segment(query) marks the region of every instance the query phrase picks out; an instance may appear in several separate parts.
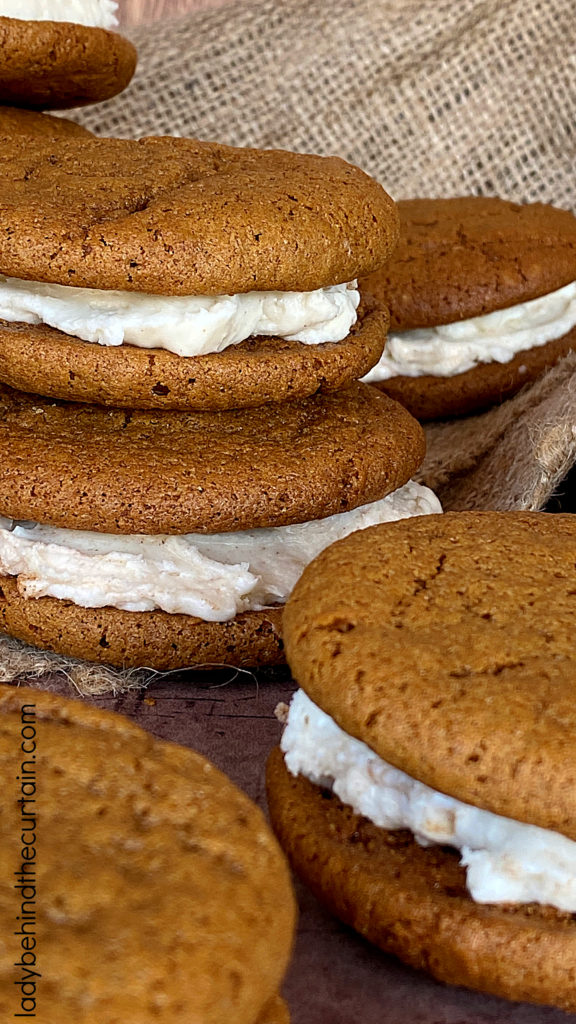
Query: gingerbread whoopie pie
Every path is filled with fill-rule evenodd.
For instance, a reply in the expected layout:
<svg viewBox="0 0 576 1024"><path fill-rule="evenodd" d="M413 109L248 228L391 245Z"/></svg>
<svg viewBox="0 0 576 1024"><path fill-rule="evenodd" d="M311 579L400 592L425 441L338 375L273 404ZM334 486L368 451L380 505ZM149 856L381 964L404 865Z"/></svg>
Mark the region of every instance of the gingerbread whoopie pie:
<svg viewBox="0 0 576 1024"><path fill-rule="evenodd" d="M576 721L574 648L576 517L514 512L464 512L416 518L355 533L324 551L304 573L286 607L284 629L289 664L301 689L293 699L281 745L269 762L268 789L272 824L297 871L332 911L378 946L441 980L502 996L576 1011Z"/></svg>
<svg viewBox="0 0 576 1024"><path fill-rule="evenodd" d="M358 527L441 509L434 493L410 480L425 454L422 429L404 408L370 387L357 383L339 392L282 404L218 412L128 411L49 400L0 387L0 629L29 643L74 656L124 666L149 666L160 670L211 663L245 665L272 664L284 661L281 634L282 606L305 565L328 544Z"/></svg>
<svg viewBox="0 0 576 1024"><path fill-rule="evenodd" d="M0 757L6 789L0 845L0 863L6 883L0 898L0 915L5 953L0 972L0 1011L3 1022L28 1015L43 1024L65 1021L87 1024L227 1024L281 1024L289 1019L277 994L290 956L295 916L294 902L287 864L260 810L210 762L192 750L156 739L123 717L34 689L1 686L0 691Z"/></svg>
<svg viewBox="0 0 576 1024"><path fill-rule="evenodd" d="M114 30L118 23L116 16L118 4L113 0L0 0L0 103L34 109L55 109L76 107L108 99L124 90L133 76L137 61L136 50L130 42Z"/></svg>
<svg viewBox="0 0 576 1024"><path fill-rule="evenodd" d="M137 141L92 138L84 140L5 140L0 153L0 380L22 390L65 399L132 408L219 409L254 406L341 388L364 374L381 356L387 328L387 312L368 301L361 305L355 278L381 265L391 254L398 232L396 208L381 186L361 171L339 159L244 149L180 138L154 138Z"/></svg>
<svg viewBox="0 0 576 1024"><path fill-rule="evenodd" d="M510 397L576 347L576 218L571 212L540 203L521 205L495 198L469 196L449 199L416 199L398 203L402 232L396 254L386 267L361 281L362 287L390 305L391 331L383 358L364 379L403 403L419 420L456 416L483 409Z"/></svg>

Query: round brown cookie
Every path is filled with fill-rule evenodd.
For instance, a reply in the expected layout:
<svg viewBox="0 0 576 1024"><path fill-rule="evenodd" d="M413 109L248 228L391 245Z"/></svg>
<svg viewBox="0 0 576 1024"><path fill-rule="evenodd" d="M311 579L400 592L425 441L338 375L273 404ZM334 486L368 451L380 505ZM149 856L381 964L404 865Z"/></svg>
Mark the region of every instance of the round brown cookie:
<svg viewBox="0 0 576 1024"><path fill-rule="evenodd" d="M398 376L372 385L402 404L418 419L424 421L464 415L487 408L514 395L526 384L533 382L548 368L552 366L576 347L576 327L564 336L547 344L522 351L507 363L491 362L478 365L466 372L450 377L421 376L415 377ZM2 338L0 333L0 351L2 347Z"/></svg>
<svg viewBox="0 0 576 1024"><path fill-rule="evenodd" d="M392 330L402 331L419 327L429 327L472 318L528 301L556 290L576 279L576 218L571 212L540 203L521 205L496 198L468 196L448 199L417 199L398 202L400 240L392 259L386 266L361 282L362 286L390 307Z"/></svg>
<svg viewBox="0 0 576 1024"><path fill-rule="evenodd" d="M159 671L219 665L233 665L238 667L271 666L285 663L281 630L282 607L271 607L261 611L243 612L227 622L210 622L188 615L167 613L158 609L148 612L132 612L111 607L85 608L66 601L50 597L28 599L20 594L16 577L0 576L0 630L29 644L69 656L126 668L143 666Z"/></svg>
<svg viewBox="0 0 576 1024"><path fill-rule="evenodd" d="M11 138L4 141L0 153L0 273L18 278L78 286L166 294L227 294L262 290L305 291L349 281L380 266L387 259L398 238L397 214L392 200L374 180L344 160L283 152L241 149L189 139L157 138L139 140L97 139L48 141Z"/></svg>
<svg viewBox="0 0 576 1024"><path fill-rule="evenodd" d="M489 811L559 832L576 840L576 720L573 628L575 607L576 517L514 512L464 512L414 518L361 531L329 547L305 570L284 611L283 630L288 662L300 686L349 734L367 743L379 756L434 789Z"/></svg>
<svg viewBox="0 0 576 1024"><path fill-rule="evenodd" d="M27 688L2 687L0 694L0 762L11 794L4 805L0 862L4 878L17 878L23 864L28 885L32 875L35 948L25 945L15 926L27 890L5 886L0 897L0 919L11 950L0 966L0 1010L7 1021L18 1007L23 969L18 967L19 953L36 950L37 957L24 959L39 971L37 1016L44 1021L81 1021L86 1024L120 1021L126 1024L186 1021L220 1024L233 1020L253 1024L277 993L290 952L295 912L287 866L260 811L218 770L197 753L156 739L120 716ZM23 834L31 845L35 858L23 857Z"/></svg>
<svg viewBox="0 0 576 1024"><path fill-rule="evenodd" d="M345 806L338 798L303 778L290 775L278 748L270 757L266 776L271 822L294 867L318 898L337 916L387 952L447 983L461 985L515 1000L549 1004L576 1012L574 965L576 954L576 921L573 915L535 904L517 906L476 904L466 891L464 870L455 851L433 846L424 848L415 842L409 832L380 829Z"/></svg>
<svg viewBox="0 0 576 1024"><path fill-rule="evenodd" d="M208 409L246 408L270 402L307 397L318 390L331 391L341 389L366 373L378 360L383 350L387 326L387 312L373 307L359 313L359 318L347 338L340 342L310 345L278 338L254 337L219 353L187 358L159 349L143 349L130 345L106 346L85 342L42 325L13 324L0 320L0 381L25 391L66 399L129 408Z"/></svg>
<svg viewBox="0 0 576 1024"><path fill-rule="evenodd" d="M116 32L65 22L24 20L0 16L0 103L39 109L56 109L80 106L108 99L125 89L134 74L138 56L133 45Z"/></svg>
<svg viewBox="0 0 576 1024"><path fill-rule="evenodd" d="M422 428L402 407L374 389L358 383L330 395L318 394L301 401L220 412L122 411L39 398L0 386L0 515L72 528L114 533L213 533L291 524L322 518L377 500L404 484L417 469L425 453Z"/></svg>
<svg viewBox="0 0 576 1024"><path fill-rule="evenodd" d="M0 136L11 135L18 135L65 138L82 137L93 137L89 130L69 119L11 107L0 107Z"/></svg>

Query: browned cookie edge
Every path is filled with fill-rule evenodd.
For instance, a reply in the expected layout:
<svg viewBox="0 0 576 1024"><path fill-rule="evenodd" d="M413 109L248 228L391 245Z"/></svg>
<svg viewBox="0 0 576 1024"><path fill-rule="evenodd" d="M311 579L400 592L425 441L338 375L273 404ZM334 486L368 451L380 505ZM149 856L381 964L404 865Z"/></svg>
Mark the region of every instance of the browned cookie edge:
<svg viewBox="0 0 576 1024"><path fill-rule="evenodd" d="M40 113L35 111L12 107L0 107L0 135L23 135L35 137L64 139L69 138L93 137L93 133L74 121L63 117Z"/></svg>
<svg viewBox="0 0 576 1024"><path fill-rule="evenodd" d="M404 408L373 388L357 383L330 395L317 394L301 401L219 412L129 411L66 403L30 396L0 384L0 515L63 527L110 533L215 533L295 524L329 516L378 500L404 484L421 464L425 446L423 430Z"/></svg>

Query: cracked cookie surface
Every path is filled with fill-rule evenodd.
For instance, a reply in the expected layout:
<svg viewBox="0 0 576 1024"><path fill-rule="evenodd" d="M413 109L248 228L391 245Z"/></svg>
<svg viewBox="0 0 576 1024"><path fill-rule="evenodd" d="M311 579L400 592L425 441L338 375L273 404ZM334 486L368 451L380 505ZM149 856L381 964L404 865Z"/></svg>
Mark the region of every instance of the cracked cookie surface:
<svg viewBox="0 0 576 1024"><path fill-rule="evenodd" d="M397 205L400 218L400 240L392 258L386 266L361 282L363 288L385 303L390 309L392 331L436 326L476 317L534 299L561 288L576 279L576 218L571 212L540 203L523 205L492 197L467 196L447 199L419 199L400 201Z"/></svg>
<svg viewBox="0 0 576 1024"><path fill-rule="evenodd" d="M573 516L512 512L466 512L414 518L357 532L327 549L305 570L285 608L283 626L288 660L298 684L348 733L368 744L380 757L435 789L493 812L576 837L575 663L572 631L576 609L576 521Z"/></svg>
<svg viewBox="0 0 576 1024"><path fill-rule="evenodd" d="M5 140L0 150L0 272L11 277L67 285L171 295L184 294L217 295L256 291L307 291L349 281L382 265L397 242L398 226L394 203L377 182L345 160L274 151L242 149L190 139L168 138L129 140L87 138L81 141Z"/></svg>

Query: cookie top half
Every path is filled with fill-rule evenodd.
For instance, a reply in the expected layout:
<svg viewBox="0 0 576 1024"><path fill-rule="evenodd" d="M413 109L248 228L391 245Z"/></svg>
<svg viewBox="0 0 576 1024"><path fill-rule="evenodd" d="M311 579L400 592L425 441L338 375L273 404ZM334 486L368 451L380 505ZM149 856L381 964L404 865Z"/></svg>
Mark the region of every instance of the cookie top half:
<svg viewBox="0 0 576 1024"><path fill-rule="evenodd" d="M87 1024L118 1020L130 1024L178 1020L221 1024L228 1019L254 1024L277 992L289 956L295 909L286 865L260 810L211 764L191 750L157 740L122 717L28 688L0 687L0 760L9 794L4 802L0 863L5 878L13 878L26 865L34 868L36 941L40 959L42 1020L81 1020ZM0 917L4 934L10 933L15 955L3 958L0 974L0 1008L6 1021L15 1009L15 986L23 975L17 965L20 939L12 936L20 906L20 892L6 885L0 897ZM25 834L34 856L23 861L21 836Z"/></svg>
<svg viewBox="0 0 576 1024"><path fill-rule="evenodd" d="M501 815L552 829L576 839L576 663L573 638L575 607L576 520L573 516L532 513L464 512L414 518L356 533L326 550L306 569L284 611L284 633L288 660L299 685L348 733L368 744L379 756L434 789Z"/></svg>
<svg viewBox="0 0 576 1024"><path fill-rule="evenodd" d="M392 259L385 267L362 282L363 287L389 306L391 314L391 329L400 331L421 327L431 327L471 318L531 300L561 288L576 279L576 218L571 212L540 203L521 205L498 198L467 196L447 199L417 199L399 202L400 241Z"/></svg>
<svg viewBox="0 0 576 1024"><path fill-rule="evenodd" d="M401 486L414 474L424 455L423 429L400 405L366 385L356 384L330 395L318 394L304 400L249 409L198 413L112 409L48 400L0 386L0 515L65 527L114 533L213 533L291 524L321 518L377 500Z"/></svg>
<svg viewBox="0 0 576 1024"><path fill-rule="evenodd" d="M305 291L348 281L382 266L397 241L398 226L395 205L379 184L357 168L340 159L236 148L194 140L162 137L136 141L111 139L49 140L4 139L0 151L0 273L21 279L87 287L179 295L209 295L259 291Z"/></svg>
<svg viewBox="0 0 576 1024"><path fill-rule="evenodd" d="M108 99L120 92L128 85L135 71L137 56L134 46L120 34L106 29L61 21L39 20L26 20L22 14L19 18L0 16L0 103L37 109L60 109L80 106ZM60 9L69 5L60 3Z"/></svg>

